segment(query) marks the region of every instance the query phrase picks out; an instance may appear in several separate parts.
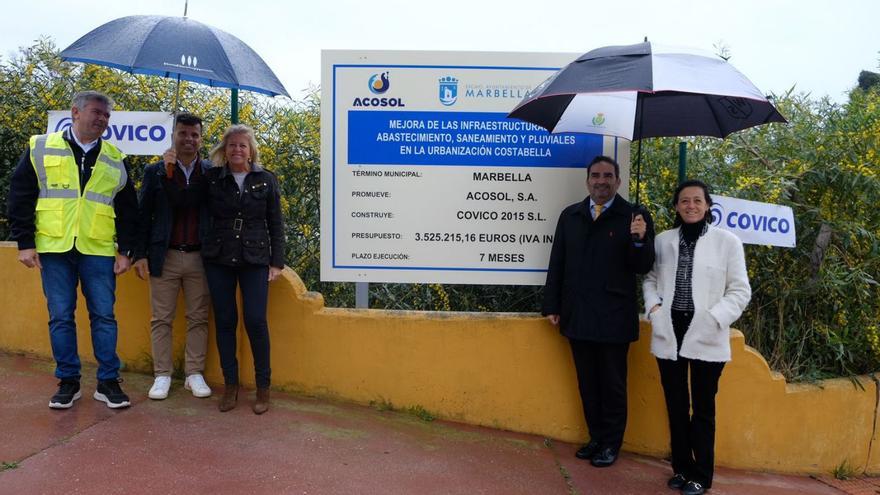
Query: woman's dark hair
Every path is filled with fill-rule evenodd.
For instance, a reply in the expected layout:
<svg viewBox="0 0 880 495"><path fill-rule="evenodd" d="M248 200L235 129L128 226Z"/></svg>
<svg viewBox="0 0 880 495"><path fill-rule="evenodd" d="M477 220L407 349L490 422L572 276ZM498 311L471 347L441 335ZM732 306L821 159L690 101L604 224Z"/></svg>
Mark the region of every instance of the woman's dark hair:
<svg viewBox="0 0 880 495"><path fill-rule="evenodd" d="M703 190L706 203L708 207L704 220L710 224L713 220L713 216L711 212L711 207L713 203L709 186L705 183L699 180L692 179L680 183L674 192L672 202L673 210L675 210L681 191L688 187L698 187ZM676 210L673 228L681 225L684 222Z"/></svg>

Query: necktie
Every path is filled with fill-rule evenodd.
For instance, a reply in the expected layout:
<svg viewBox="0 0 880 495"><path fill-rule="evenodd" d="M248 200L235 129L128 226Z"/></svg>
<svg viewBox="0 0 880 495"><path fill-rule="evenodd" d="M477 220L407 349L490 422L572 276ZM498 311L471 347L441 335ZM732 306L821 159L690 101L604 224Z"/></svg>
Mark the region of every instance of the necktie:
<svg viewBox="0 0 880 495"><path fill-rule="evenodd" d="M602 212L604 208L605 207L601 204L596 203L598 204L594 204L594 211L595 213L594 220L598 218Z"/></svg>

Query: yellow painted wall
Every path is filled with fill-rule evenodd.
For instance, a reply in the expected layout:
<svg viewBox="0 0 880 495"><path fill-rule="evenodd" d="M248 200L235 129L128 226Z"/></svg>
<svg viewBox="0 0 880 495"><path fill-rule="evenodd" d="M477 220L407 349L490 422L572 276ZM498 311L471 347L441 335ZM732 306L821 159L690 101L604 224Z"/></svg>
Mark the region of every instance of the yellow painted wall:
<svg viewBox="0 0 880 495"><path fill-rule="evenodd" d="M543 435L571 442L584 442L586 435L568 343L543 319L533 314L504 314L413 312L324 308L322 295L308 292L296 274L288 269L282 279L271 284L269 310L274 387L363 403L385 402L397 407L421 406L436 416L457 421ZM723 371L717 403L717 464L731 467L784 472L829 472L845 460L860 470L880 474L880 447L872 439L877 418L877 383L866 377L859 378L862 389L848 379L830 380L814 385L788 385L754 350L745 346L742 334L735 330L732 334L733 361ZM51 356L47 328L47 315L38 272L19 265L15 247L7 242L0 250L0 269L4 275L0 306L4 319L0 329L0 348ZM629 356L629 418L624 449L660 457L668 454L667 418L656 364L649 352L650 326L643 322L641 340L632 346ZM116 309L119 326L119 353L127 368L150 372L150 316L148 284L130 273L120 276ZM92 360L87 315L82 300L77 314L81 358ZM253 385L252 363L243 330L239 331L242 382ZM209 382L223 383L212 335L206 373ZM180 300L174 338L177 357L181 354L185 324Z"/></svg>

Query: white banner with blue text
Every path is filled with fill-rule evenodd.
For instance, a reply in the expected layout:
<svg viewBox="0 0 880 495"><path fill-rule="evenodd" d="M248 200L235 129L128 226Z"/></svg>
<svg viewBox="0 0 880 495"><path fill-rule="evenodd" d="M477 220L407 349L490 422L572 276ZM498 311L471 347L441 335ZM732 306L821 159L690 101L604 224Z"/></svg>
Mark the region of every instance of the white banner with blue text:
<svg viewBox="0 0 880 495"><path fill-rule="evenodd" d="M114 144L127 155L161 155L171 147L173 119L173 115L166 112L127 111L113 111L111 115L108 127L102 136L102 139ZM70 110L62 111L48 111L48 118L47 133L63 130L70 127L72 123Z"/></svg>
<svg viewBox="0 0 880 495"><path fill-rule="evenodd" d="M796 236L793 212L790 207L760 202L739 199L716 195L712 195L713 204L711 210L713 217L713 225L730 231L739 237L743 243L752 244L785 247L796 247Z"/></svg>

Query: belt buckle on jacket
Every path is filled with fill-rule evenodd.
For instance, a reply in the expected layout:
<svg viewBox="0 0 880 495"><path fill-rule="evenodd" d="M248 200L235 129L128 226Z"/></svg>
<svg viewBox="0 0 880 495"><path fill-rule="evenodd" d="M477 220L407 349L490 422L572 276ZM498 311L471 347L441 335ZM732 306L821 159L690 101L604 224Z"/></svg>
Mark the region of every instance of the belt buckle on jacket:
<svg viewBox="0 0 880 495"><path fill-rule="evenodd" d="M239 218L236 218L233 225L233 230L237 231L241 231L243 226L243 219Z"/></svg>

